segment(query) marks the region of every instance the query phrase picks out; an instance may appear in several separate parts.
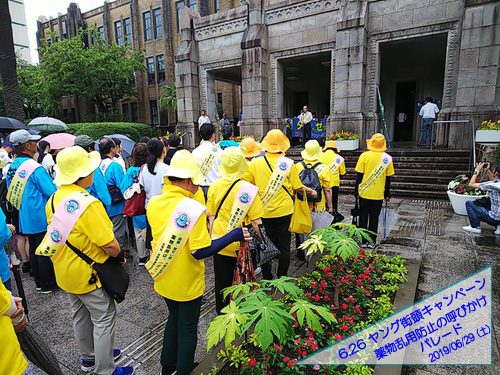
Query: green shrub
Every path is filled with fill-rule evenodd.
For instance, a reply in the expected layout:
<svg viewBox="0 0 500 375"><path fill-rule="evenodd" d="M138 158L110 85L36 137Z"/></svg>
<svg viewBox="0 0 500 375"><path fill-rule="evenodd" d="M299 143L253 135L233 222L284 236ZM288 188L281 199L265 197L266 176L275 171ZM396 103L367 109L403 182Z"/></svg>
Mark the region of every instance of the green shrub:
<svg viewBox="0 0 500 375"><path fill-rule="evenodd" d="M75 135L87 135L94 139L98 139L105 135L114 134L123 134L128 136L135 141L137 141L143 136L152 137L156 135L156 130L150 125L139 123L117 122L101 122L99 123L78 123L68 124L69 132Z"/></svg>

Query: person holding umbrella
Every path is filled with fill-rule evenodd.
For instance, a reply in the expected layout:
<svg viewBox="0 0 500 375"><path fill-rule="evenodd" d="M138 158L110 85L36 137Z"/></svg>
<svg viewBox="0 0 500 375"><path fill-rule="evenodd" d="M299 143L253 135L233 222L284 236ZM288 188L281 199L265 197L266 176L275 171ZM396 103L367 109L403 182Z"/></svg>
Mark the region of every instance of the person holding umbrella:
<svg viewBox="0 0 500 375"><path fill-rule="evenodd" d="M19 342L16 336L16 332L21 332L24 328L26 324L26 319L21 301L21 298L13 297L9 291L5 287L1 282L0 285L0 331L2 336L0 340L0 374L22 375L29 366L20 348Z"/></svg>
<svg viewBox="0 0 500 375"><path fill-rule="evenodd" d="M395 174L394 168L391 156L385 152L387 148L385 136L380 133L375 133L367 142L368 151L362 153L359 158L356 165L355 170L357 172L354 196L359 198L359 227L370 230L374 234L370 234L371 238L371 243L364 244L362 247L374 248L376 244L379 217L382 207L384 199L390 200L390 188L391 176Z"/></svg>
<svg viewBox="0 0 500 375"><path fill-rule="evenodd" d="M116 319L116 309L114 300L102 287L101 281L92 267L81 258L73 248L77 249L95 262L101 264L105 262L111 257L123 260L123 255L113 232L113 224L107 216L104 205L85 191L92 183L94 173L100 163L99 153L95 152L87 153L79 146L72 146L61 151L57 158L59 172L54 181L60 187L48 201L45 210L49 224L48 233L37 251L54 264L55 274L59 285L68 295L71 307L75 337L82 355L81 369L86 372L93 371L97 374L116 375L131 375L134 371L132 367L116 367L114 361L121 355L121 351L113 348ZM65 226L71 227L70 231L64 231ZM59 240L54 243L54 237Z"/></svg>
<svg viewBox="0 0 500 375"><path fill-rule="evenodd" d="M47 222L44 207L49 197L56 191L56 187L45 169L33 159L38 150L37 142L41 137L37 135L32 135L26 130L18 130L10 134L10 140L15 146L17 156L7 171L6 180L8 188L7 199L19 212L19 231L28 237L30 249L30 263L34 276L37 290L45 294L59 289L56 283L52 263L48 259L35 255L35 250L41 242L47 229Z"/></svg>

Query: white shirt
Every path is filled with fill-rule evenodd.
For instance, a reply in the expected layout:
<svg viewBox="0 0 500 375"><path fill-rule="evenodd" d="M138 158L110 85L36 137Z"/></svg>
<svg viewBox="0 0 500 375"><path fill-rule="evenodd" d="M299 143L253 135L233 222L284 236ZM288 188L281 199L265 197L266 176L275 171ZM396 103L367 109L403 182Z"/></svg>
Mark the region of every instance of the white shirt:
<svg viewBox="0 0 500 375"><path fill-rule="evenodd" d="M121 166L124 172L126 172L125 162L122 156L118 154L116 154L118 155L114 157L116 158L114 158L117 163Z"/></svg>
<svg viewBox="0 0 500 375"><path fill-rule="evenodd" d="M437 105L433 103L429 102L422 106L422 107L419 114L422 118L430 118L434 119L436 118L436 114L439 113L439 109Z"/></svg>
<svg viewBox="0 0 500 375"><path fill-rule="evenodd" d="M299 119L302 124L306 124L310 123L313 119L313 117L312 115L309 111L305 113L303 112L299 115Z"/></svg>
<svg viewBox="0 0 500 375"><path fill-rule="evenodd" d="M216 145L208 141L204 141L202 140L199 146L192 151L193 157L194 155L197 161L200 166L202 165L205 158L211 150L215 151L217 156L212 168L208 173L206 179L202 184L202 186L210 186L214 182L220 178L218 171L219 166L220 162L221 149Z"/></svg>
<svg viewBox="0 0 500 375"><path fill-rule="evenodd" d="M47 153L43 158L41 164L49 173L50 175L51 168L49 168L55 165L55 163L53 157L50 153Z"/></svg>
<svg viewBox="0 0 500 375"><path fill-rule="evenodd" d="M148 169L146 164L142 169L139 176L139 182L143 187L146 194L146 209L150 199L155 196L160 195L162 192L164 181L164 177L170 167L163 162L157 162L154 168L155 174L151 174Z"/></svg>
<svg viewBox="0 0 500 375"><path fill-rule="evenodd" d="M11 163L12 163L12 159L9 156L7 151L3 149L0 148L0 168L3 168L6 164Z"/></svg>
<svg viewBox="0 0 500 375"><path fill-rule="evenodd" d="M208 116L200 116L198 120L198 125L200 129L202 125L206 123L210 123L210 120Z"/></svg>

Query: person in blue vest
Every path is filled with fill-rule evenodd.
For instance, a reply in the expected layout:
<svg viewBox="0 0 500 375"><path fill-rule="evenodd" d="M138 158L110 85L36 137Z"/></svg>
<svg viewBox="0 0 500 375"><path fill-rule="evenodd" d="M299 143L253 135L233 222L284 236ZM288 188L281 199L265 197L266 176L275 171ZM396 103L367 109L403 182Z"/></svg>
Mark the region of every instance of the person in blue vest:
<svg viewBox="0 0 500 375"><path fill-rule="evenodd" d="M90 194L101 201L105 207L110 206L111 204L111 198L106 182L102 173L100 169L97 169L94 174L92 185L86 189ZM89 153L95 150L95 143L93 139L87 135L80 135L75 137L75 146L79 146L85 149Z"/></svg>
<svg viewBox="0 0 500 375"><path fill-rule="evenodd" d="M106 211L112 222L116 239L117 239L121 249L123 249L127 233L127 223L126 218L123 213L125 202L124 198L120 189L121 184L125 174L122 167L115 159L116 151L116 146L113 140L109 138L102 138L99 143L99 150L102 158L99 169L100 169L104 176L111 199L111 204L106 206Z"/></svg>
<svg viewBox="0 0 500 375"><path fill-rule="evenodd" d="M37 290L45 295L59 289L56 283L52 262L46 257L35 255L35 251L41 242L47 229L47 220L45 212L45 206L50 196L57 190L48 172L33 159L38 151L37 142L41 137L37 135L32 135L26 130L22 129L11 133L10 140L14 145L17 156L8 169L6 177L7 185L11 193L10 199L19 201L19 226L18 231L27 235L30 247L30 262L34 277ZM17 191L17 197L14 188L10 186L14 181L17 186L24 185L22 189Z"/></svg>

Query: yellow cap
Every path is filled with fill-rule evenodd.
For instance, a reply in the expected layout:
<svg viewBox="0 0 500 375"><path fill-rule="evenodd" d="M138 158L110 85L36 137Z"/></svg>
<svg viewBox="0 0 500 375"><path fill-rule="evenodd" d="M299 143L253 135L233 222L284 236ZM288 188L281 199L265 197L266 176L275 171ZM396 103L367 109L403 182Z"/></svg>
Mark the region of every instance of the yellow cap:
<svg viewBox="0 0 500 375"><path fill-rule="evenodd" d="M238 147L228 147L222 151L221 156L221 162L219 166L219 172L222 178L229 181L234 181L238 179L248 170L248 166L246 162L245 157L242 150Z"/></svg>
<svg viewBox="0 0 500 375"><path fill-rule="evenodd" d="M82 177L87 177L98 168L101 160L99 153L95 151L88 153L80 146L72 146L61 150L57 155L56 159L58 168L57 174L54 183L59 186L72 184Z"/></svg>
<svg viewBox="0 0 500 375"><path fill-rule="evenodd" d="M195 185L200 185L205 179L201 172L200 167L195 158L189 151L185 150L178 150L174 155L171 160L170 167L167 171L164 176L167 177L174 177L182 179L186 179L191 178Z"/></svg>
<svg viewBox="0 0 500 375"><path fill-rule="evenodd" d="M274 153L283 153L287 151L290 147L290 143L288 139L282 131L278 129L273 129L268 132L264 138L261 143L262 149L267 152Z"/></svg>
<svg viewBox="0 0 500 375"><path fill-rule="evenodd" d="M243 153L246 159L247 158L252 158L257 156L261 153L262 149L260 145L256 142L254 138L249 137L244 139L240 142L240 148L242 148Z"/></svg>
<svg viewBox="0 0 500 375"><path fill-rule="evenodd" d="M336 148L335 149L337 148L336 141L332 140L329 140L325 142L325 146L323 147L323 151L327 151L325 150L330 149Z"/></svg>
<svg viewBox="0 0 500 375"><path fill-rule="evenodd" d="M386 140L383 134L379 133L375 133L370 139L367 139L367 146L368 150L374 151L383 152L387 150Z"/></svg>
<svg viewBox="0 0 500 375"><path fill-rule="evenodd" d="M321 158L322 154L321 147L317 140L310 140L305 144L305 148L301 153L301 155L304 160L317 160Z"/></svg>

